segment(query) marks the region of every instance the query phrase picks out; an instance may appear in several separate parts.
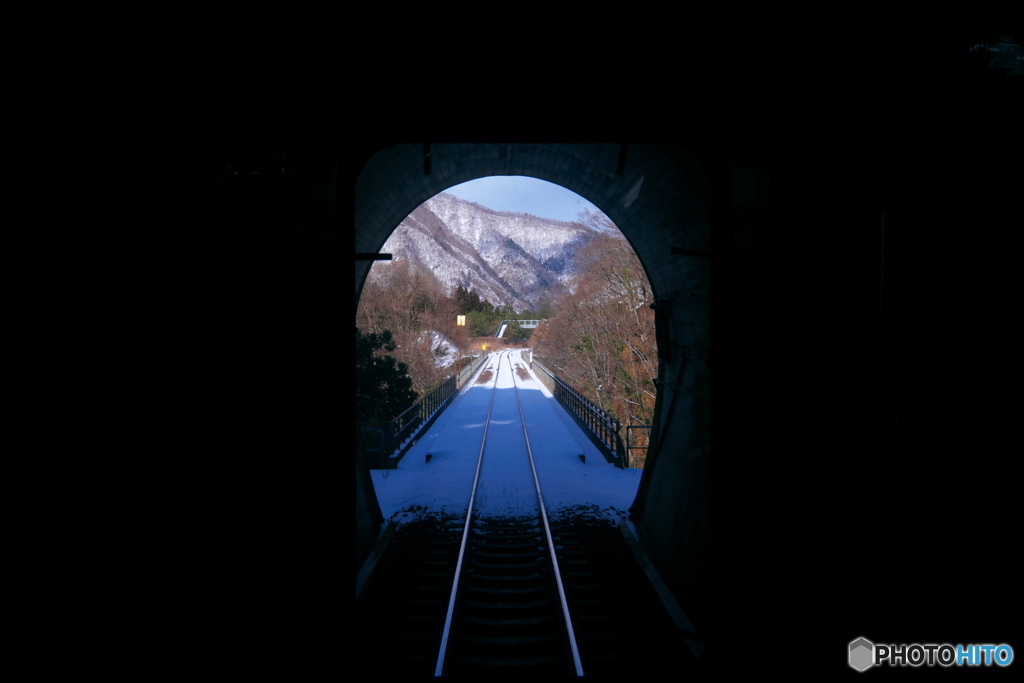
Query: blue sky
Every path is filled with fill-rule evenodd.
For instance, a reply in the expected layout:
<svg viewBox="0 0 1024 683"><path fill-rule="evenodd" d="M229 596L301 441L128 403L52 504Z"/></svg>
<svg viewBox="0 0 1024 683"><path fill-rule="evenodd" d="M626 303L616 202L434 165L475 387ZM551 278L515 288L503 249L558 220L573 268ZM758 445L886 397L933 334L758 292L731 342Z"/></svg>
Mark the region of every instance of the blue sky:
<svg viewBox="0 0 1024 683"><path fill-rule="evenodd" d="M491 176L471 181L449 188L445 192L466 200L475 202L493 210L528 213L544 218L566 221L575 221L579 213L585 209L600 211L594 205L579 195L558 185L538 179L524 176Z"/></svg>

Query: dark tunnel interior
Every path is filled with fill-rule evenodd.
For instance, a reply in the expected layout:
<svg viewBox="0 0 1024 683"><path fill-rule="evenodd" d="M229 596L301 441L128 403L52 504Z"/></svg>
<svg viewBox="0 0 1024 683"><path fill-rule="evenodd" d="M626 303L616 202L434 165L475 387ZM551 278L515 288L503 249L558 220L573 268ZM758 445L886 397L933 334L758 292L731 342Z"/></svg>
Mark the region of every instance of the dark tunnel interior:
<svg viewBox="0 0 1024 683"><path fill-rule="evenodd" d="M711 320L715 365L711 378L710 618L715 665L744 667L744 654L785 633L816 666L847 668L842 649L858 636L891 643L1008 643L1020 593L1011 587L1017 536L1017 387L1020 377L1016 232L1020 229L1020 75L977 64L964 54L972 40L1017 29L1007 21L985 30L948 24L946 33L905 34L865 61L841 55L828 67L793 48L772 60L745 60L741 70L683 66L666 77L635 75L629 88L610 75L594 83L615 105L577 116L534 104L559 97L558 87L539 79L511 105L478 83L474 109L407 104L414 75L315 91L291 81L282 85L234 67L181 93L191 107L175 131L151 137L163 167L141 178L130 220L149 219L155 229L130 241L117 356L134 384L144 375L143 399L128 407L138 444L120 536L136 540L118 584L134 597L130 619L154 625L139 651L184 671L210 660L218 671L309 672L342 668L358 656L344 646L351 592L354 440L343 388L349 377L354 187L362 165L376 152L395 144L434 140L653 143L684 149L696 139L738 177L754 172L757 212L719 214L711 264Z"/></svg>

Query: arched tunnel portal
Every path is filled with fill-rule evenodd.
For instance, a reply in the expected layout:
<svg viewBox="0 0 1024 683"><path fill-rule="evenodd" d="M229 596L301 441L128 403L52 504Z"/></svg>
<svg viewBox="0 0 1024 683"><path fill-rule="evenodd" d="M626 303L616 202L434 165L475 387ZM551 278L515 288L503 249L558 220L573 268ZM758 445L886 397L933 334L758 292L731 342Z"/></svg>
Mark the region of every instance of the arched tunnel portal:
<svg viewBox="0 0 1024 683"><path fill-rule="evenodd" d="M626 236L646 269L653 290L659 353L658 395L651 448L631 516L653 561L698 622L708 610L710 571L709 501L711 378L709 366L713 333L711 306L715 221L721 219L720 204L727 196L723 163L702 149L691 150L682 145L574 143L411 143L388 146L373 153L362 166L354 190L355 253L375 255L402 219L426 199L454 185L487 175L519 175L536 177L570 189L600 207ZM358 479L360 558L364 558L381 526L372 487L360 449ZM372 261L364 257L355 263L355 296L357 302Z"/></svg>
<svg viewBox="0 0 1024 683"><path fill-rule="evenodd" d="M264 672L268 653L294 678L296 663L315 661L337 668L352 547L358 570L379 532L380 514L351 430L343 388L351 375L346 329L369 263L352 255L375 252L410 210L447 187L487 174L531 175L564 186L596 204L623 230L652 277L663 338L656 447L632 512L651 560L695 625L737 659L756 662L769 634L797 634L803 650L840 663L845 645L859 636L902 642L1002 642L1013 596L999 590L1012 577L1018 479L1012 477L1018 252L1010 242L1020 216L1019 129L1005 117L1019 108L1020 81L985 72L943 70L925 58L944 34L915 27L898 37L898 54L865 67L863 37L823 52L807 52L805 36L792 42L796 67L788 77L753 51L729 77L700 80L673 55L666 77L655 79L642 60L622 59L630 73L615 79L597 59L588 62L601 96L579 102L560 84L548 91L495 86L493 96L419 84L421 69L393 69L365 92L319 85L289 99L257 77L253 97L239 99L220 75L208 87L230 117L203 105L195 122L150 127L159 174L121 173L142 185L137 195L110 184L111 206L132 223L120 261L138 265L105 303L136 292L145 296L113 311L125 329L106 346L130 367L125 385L140 420L105 411L96 425L133 428L118 487L147 505L111 508L112 518L137 520L117 545L130 551L115 581L138 577L132 603L167 624L160 640L202 664L214 652L230 667L247 660ZM286 104L298 121L284 127L275 104ZM153 334L142 335L141 312L154 313ZM330 103L312 107L311 92L330 92ZM690 349L706 350L708 363L688 357ZM180 648L182 632L203 647ZM138 211L119 211L133 197Z"/></svg>

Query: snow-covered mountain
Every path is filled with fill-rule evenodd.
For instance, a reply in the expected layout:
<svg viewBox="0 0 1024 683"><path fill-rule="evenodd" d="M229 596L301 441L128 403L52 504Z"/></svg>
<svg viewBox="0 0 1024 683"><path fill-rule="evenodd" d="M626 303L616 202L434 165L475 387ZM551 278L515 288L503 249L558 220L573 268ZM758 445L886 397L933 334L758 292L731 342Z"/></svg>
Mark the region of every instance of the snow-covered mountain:
<svg viewBox="0 0 1024 683"><path fill-rule="evenodd" d="M435 276L449 295L459 285L471 290L496 306L510 304L517 312L536 307L543 295L555 293L570 283L575 274L572 266L574 253L598 233L578 223L570 223L519 213L498 212L441 192L419 206L402 222L380 250L393 255L393 260L408 259L421 265ZM386 262L378 262L373 268L386 267Z"/></svg>

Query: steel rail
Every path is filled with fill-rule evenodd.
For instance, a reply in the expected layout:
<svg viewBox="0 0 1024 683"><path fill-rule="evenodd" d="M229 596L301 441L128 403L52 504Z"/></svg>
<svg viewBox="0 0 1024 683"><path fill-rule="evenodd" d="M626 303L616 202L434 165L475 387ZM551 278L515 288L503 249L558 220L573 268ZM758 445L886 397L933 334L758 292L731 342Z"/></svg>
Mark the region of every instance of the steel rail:
<svg viewBox="0 0 1024 683"><path fill-rule="evenodd" d="M459 584L472 517L475 499L487 436L499 372L495 372L494 384L484 424L484 430L481 442L476 469L471 489L470 498L458 556L452 588L447 611L446 619L435 669L435 677L441 676L450 633ZM500 359L502 354L498 354L497 369L500 371Z"/></svg>
<svg viewBox="0 0 1024 683"><path fill-rule="evenodd" d="M449 638L451 634L452 623L472 520L473 511L490 421L501 365L502 355L507 359L512 377L513 387L539 506L540 516L546 538L567 636L572 654L576 675L580 677L584 675L574 631L559 567L552 533L550 529L526 423L516 384L515 371L509 352L503 352L498 355L496 363L497 370L495 376L474 476L470 496L446 617L434 673L435 677L442 676Z"/></svg>
<svg viewBox="0 0 1024 683"><path fill-rule="evenodd" d="M509 356L508 358L516 400L522 424L527 451L539 504L541 518L548 544L555 580L559 595L568 638L572 653L577 677L584 675L576 641L574 631L560 572L552 534L549 526L542 492L534 460L525 418L518 392L515 376L515 371Z"/></svg>

